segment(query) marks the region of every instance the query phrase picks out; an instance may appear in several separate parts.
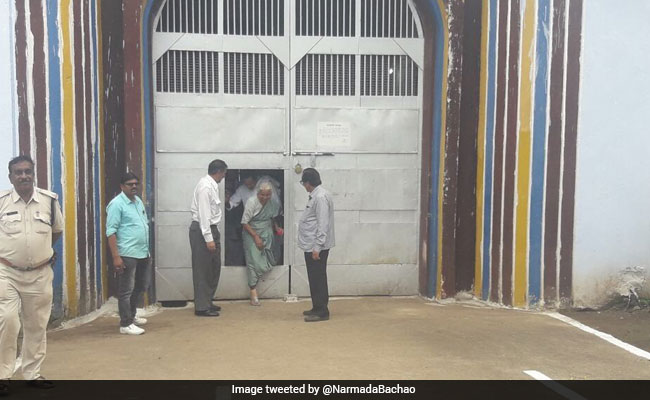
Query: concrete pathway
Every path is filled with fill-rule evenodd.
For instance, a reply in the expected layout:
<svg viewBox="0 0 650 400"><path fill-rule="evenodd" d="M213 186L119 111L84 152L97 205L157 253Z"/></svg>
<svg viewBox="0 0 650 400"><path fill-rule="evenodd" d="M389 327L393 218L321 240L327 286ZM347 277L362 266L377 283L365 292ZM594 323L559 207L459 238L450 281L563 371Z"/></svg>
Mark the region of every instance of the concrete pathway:
<svg viewBox="0 0 650 400"><path fill-rule="evenodd" d="M42 373L50 379L393 379L531 379L523 370L535 370L554 379L650 379L650 363L594 336L540 313L488 307L475 303L441 305L418 298L365 297L361 298L331 299L330 307L332 318L328 322L303 323L301 312L312 304L307 300L291 303L264 300L261 307L252 307L246 302L219 302L223 309L219 318L196 318L191 308L169 309L150 317L146 334L134 337L118 334L118 318L105 316L80 327L50 333L48 337L48 353Z"/></svg>

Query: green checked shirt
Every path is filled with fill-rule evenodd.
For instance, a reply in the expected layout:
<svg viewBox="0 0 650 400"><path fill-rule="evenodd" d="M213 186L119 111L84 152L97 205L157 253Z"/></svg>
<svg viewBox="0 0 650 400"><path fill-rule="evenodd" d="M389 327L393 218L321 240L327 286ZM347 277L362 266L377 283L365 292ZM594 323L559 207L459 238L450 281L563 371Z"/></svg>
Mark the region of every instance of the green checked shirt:
<svg viewBox="0 0 650 400"><path fill-rule="evenodd" d="M114 234L116 235L118 251L121 257L129 257L141 259L149 257L149 230L148 217L142 200L136 195L135 200L131 201L124 193L120 193L107 205L107 220L106 235L109 237Z"/></svg>

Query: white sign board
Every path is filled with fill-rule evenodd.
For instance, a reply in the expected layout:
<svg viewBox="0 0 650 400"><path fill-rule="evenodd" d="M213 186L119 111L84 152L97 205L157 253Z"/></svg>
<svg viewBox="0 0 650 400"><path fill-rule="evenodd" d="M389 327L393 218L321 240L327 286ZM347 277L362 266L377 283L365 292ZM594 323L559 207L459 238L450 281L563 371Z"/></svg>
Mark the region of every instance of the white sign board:
<svg viewBox="0 0 650 400"><path fill-rule="evenodd" d="M317 146L344 148L349 148L351 145L351 132L349 123L345 122L318 122L317 133Z"/></svg>

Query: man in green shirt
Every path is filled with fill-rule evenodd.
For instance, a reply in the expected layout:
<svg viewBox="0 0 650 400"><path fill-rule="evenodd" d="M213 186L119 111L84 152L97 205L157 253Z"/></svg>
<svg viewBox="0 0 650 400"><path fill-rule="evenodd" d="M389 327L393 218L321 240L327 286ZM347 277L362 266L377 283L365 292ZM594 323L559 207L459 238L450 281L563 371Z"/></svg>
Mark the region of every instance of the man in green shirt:
<svg viewBox="0 0 650 400"><path fill-rule="evenodd" d="M120 317L120 334L139 335L145 332L140 326L146 324L147 320L136 316L136 307L142 300L151 280L151 262L149 248L149 226L148 217L143 202L137 195L138 191L139 179L135 174L129 172L122 177L120 185L122 192L113 199L107 206L107 214L106 233L115 271L118 276L118 305Z"/></svg>

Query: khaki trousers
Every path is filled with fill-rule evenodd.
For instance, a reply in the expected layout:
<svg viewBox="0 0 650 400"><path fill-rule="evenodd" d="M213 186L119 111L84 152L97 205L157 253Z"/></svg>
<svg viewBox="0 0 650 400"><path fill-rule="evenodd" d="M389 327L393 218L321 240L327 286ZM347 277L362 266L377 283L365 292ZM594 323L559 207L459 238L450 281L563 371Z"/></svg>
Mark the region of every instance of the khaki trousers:
<svg viewBox="0 0 650 400"><path fill-rule="evenodd" d="M0 264L0 379L6 379L11 378L16 367L17 340L21 322L19 311L22 315L23 335L22 354L22 363L18 367L24 379L30 380L40 377L40 369L46 353L46 329L51 313L53 294L52 282L53 278L53 271L51 267L46 266L30 271L22 271Z"/></svg>

